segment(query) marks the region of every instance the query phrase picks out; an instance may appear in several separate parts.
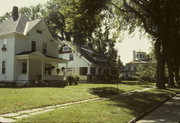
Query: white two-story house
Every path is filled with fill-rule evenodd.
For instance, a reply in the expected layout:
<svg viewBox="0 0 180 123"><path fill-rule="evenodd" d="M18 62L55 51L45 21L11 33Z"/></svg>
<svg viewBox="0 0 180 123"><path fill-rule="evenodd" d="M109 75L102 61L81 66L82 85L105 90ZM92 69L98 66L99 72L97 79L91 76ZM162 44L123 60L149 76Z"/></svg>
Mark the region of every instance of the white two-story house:
<svg viewBox="0 0 180 123"><path fill-rule="evenodd" d="M58 57L58 42L53 38L48 29L44 21L42 20L37 20L29 21L27 17L22 14L18 14L18 7L13 7L12 17L6 20L0 24L0 83L15 83L21 85L25 84L27 82L33 81L37 79L46 80L62 80L66 78L57 71L60 63L67 63L67 60L62 59Z"/></svg>
<svg viewBox="0 0 180 123"><path fill-rule="evenodd" d="M133 61L130 62L125 65L123 69L123 77L126 79L131 78L136 75L136 72L138 68L144 68L148 66L152 66L154 64L151 59L150 59L148 54L146 54L146 52L137 51L139 52L133 51Z"/></svg>
<svg viewBox="0 0 180 123"><path fill-rule="evenodd" d="M73 42L64 41L62 42L61 43L59 53L59 57L64 59L69 60L66 71L68 75L69 74L76 75L80 76L80 80L86 82L92 82L101 81L107 79L108 76L111 75L111 68L108 59L103 55L98 53L91 48L87 46L78 46L73 43ZM62 66L63 66L63 64L59 64Z"/></svg>

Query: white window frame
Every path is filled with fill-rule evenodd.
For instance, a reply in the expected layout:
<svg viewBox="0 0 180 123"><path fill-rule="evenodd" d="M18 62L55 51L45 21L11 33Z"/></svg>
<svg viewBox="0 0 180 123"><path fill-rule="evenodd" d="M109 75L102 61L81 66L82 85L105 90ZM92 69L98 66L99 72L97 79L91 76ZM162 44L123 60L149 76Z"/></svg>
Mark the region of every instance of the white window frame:
<svg viewBox="0 0 180 123"><path fill-rule="evenodd" d="M21 73L23 74L27 74L27 66L27 62L22 62ZM23 64L26 64L26 68L25 69L26 71L24 73L23 68Z"/></svg>
<svg viewBox="0 0 180 123"><path fill-rule="evenodd" d="M6 74L6 64L7 64L6 60L2 60L1 64L2 66L1 70L1 74L4 75ZM4 74L3 72L3 68L5 68ZM5 62L5 65L2 63Z"/></svg>
<svg viewBox="0 0 180 123"><path fill-rule="evenodd" d="M43 54L47 54L47 43L43 43L43 47L42 50Z"/></svg>
<svg viewBox="0 0 180 123"><path fill-rule="evenodd" d="M63 52L67 52L70 51L70 50L69 46L64 46L63 48ZM67 49L66 50L66 48L67 48Z"/></svg>
<svg viewBox="0 0 180 123"><path fill-rule="evenodd" d="M6 48L7 48L7 39L4 39L3 42L3 46L1 47Z"/></svg>
<svg viewBox="0 0 180 123"><path fill-rule="evenodd" d="M69 56L69 60L72 61L74 60L74 54L70 53ZM71 58L72 58L72 59L71 60Z"/></svg>

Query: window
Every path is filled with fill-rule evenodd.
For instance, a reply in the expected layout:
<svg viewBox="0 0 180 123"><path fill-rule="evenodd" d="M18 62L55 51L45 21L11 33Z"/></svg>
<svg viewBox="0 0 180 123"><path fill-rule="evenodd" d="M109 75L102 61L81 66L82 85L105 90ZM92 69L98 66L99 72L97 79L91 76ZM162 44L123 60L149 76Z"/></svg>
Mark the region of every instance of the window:
<svg viewBox="0 0 180 123"><path fill-rule="evenodd" d="M2 50L5 51L7 47L7 39L4 39L3 43Z"/></svg>
<svg viewBox="0 0 180 123"><path fill-rule="evenodd" d="M142 58L142 55L140 53L140 58Z"/></svg>
<svg viewBox="0 0 180 123"><path fill-rule="evenodd" d="M110 70L108 69L104 69L104 73L105 75L109 75L110 74Z"/></svg>
<svg viewBox="0 0 180 123"><path fill-rule="evenodd" d="M51 72L52 68L51 64L45 64L45 75L51 75L51 74L52 70Z"/></svg>
<svg viewBox="0 0 180 123"><path fill-rule="evenodd" d="M42 34L44 32L41 30L36 30L36 33Z"/></svg>
<svg viewBox="0 0 180 123"><path fill-rule="evenodd" d="M91 70L90 68L91 75L95 75L96 69L95 67L91 67Z"/></svg>
<svg viewBox="0 0 180 123"><path fill-rule="evenodd" d="M46 54L47 52L47 44L45 43L43 43L43 54Z"/></svg>
<svg viewBox="0 0 180 123"><path fill-rule="evenodd" d="M70 48L68 46L64 46L63 49L64 52L66 52L70 51Z"/></svg>
<svg viewBox="0 0 180 123"><path fill-rule="evenodd" d="M5 74L6 72L6 61L2 61L2 74Z"/></svg>
<svg viewBox="0 0 180 123"><path fill-rule="evenodd" d="M36 42L34 41L32 41L31 46L31 51L36 51Z"/></svg>
<svg viewBox="0 0 180 123"><path fill-rule="evenodd" d="M99 75L100 73L101 75L102 70L100 67L98 70Z"/></svg>
<svg viewBox="0 0 180 123"><path fill-rule="evenodd" d="M87 75L87 67L80 67L80 75Z"/></svg>
<svg viewBox="0 0 180 123"><path fill-rule="evenodd" d="M25 73L23 74L27 73L27 63L22 63L22 73Z"/></svg>
<svg viewBox="0 0 180 123"><path fill-rule="evenodd" d="M74 60L74 55L73 54L69 54L69 60Z"/></svg>

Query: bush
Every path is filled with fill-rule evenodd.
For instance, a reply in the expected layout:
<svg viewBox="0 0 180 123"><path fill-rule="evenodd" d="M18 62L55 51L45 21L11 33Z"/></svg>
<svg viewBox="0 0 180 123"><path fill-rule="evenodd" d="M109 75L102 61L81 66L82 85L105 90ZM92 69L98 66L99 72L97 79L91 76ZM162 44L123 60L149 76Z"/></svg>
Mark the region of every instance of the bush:
<svg viewBox="0 0 180 123"><path fill-rule="evenodd" d="M37 81L37 83L34 81L32 81L26 84L25 86L28 87L63 87L67 86L67 81L61 80L46 80L42 81Z"/></svg>
<svg viewBox="0 0 180 123"><path fill-rule="evenodd" d="M67 80L69 84L70 85L74 85L72 84L77 85L78 85L78 83L80 79L81 78L77 75L73 76L74 75L69 75L68 77L67 75Z"/></svg>
<svg viewBox="0 0 180 123"><path fill-rule="evenodd" d="M78 85L78 83L80 79L81 78L77 75L75 76L74 77L74 84L77 85Z"/></svg>

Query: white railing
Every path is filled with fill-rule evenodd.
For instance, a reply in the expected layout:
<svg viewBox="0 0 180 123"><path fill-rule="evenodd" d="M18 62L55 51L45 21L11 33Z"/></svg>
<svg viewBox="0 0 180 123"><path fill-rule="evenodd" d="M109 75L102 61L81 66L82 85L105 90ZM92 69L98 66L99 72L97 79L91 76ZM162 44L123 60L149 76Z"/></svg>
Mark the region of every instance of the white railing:
<svg viewBox="0 0 180 123"><path fill-rule="evenodd" d="M28 80L27 75L28 74L20 74L17 76L17 80Z"/></svg>
<svg viewBox="0 0 180 123"><path fill-rule="evenodd" d="M64 76L56 75L44 75L43 78L43 80L65 80L65 77Z"/></svg>

